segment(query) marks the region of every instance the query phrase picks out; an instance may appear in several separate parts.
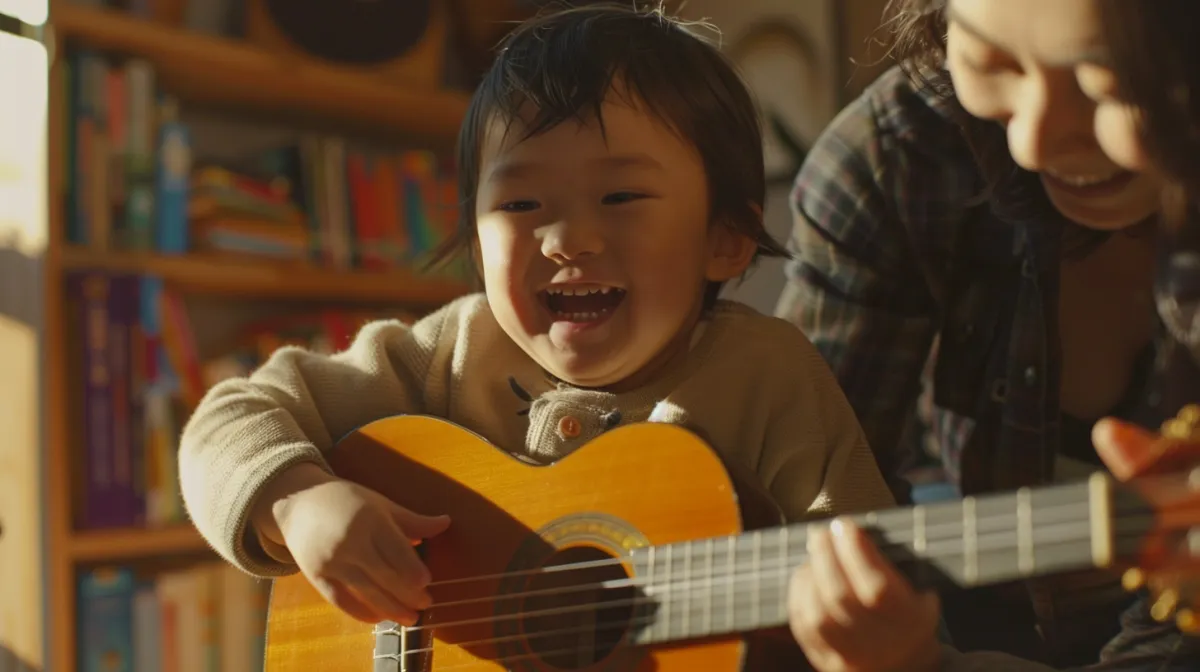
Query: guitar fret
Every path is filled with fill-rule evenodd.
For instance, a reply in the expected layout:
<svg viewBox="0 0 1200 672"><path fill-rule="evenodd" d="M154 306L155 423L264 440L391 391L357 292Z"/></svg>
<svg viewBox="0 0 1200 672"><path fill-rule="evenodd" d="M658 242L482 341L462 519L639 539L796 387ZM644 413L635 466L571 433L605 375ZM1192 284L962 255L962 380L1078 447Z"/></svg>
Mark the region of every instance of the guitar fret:
<svg viewBox="0 0 1200 672"><path fill-rule="evenodd" d="M655 563L656 548L651 545L648 549L646 584L648 588L652 589L656 588ZM652 621L646 629L646 638L650 641L656 641L655 630L658 628L660 621L658 610L655 608ZM655 606L661 605L664 599L669 599L669 596L665 597L659 596L654 600Z"/></svg>
<svg viewBox="0 0 1200 672"><path fill-rule="evenodd" d="M788 586L790 574L789 549L789 526L784 525L779 528L779 557L781 589L776 602L778 608L777 621L787 621L787 604Z"/></svg>
<svg viewBox="0 0 1200 672"><path fill-rule="evenodd" d="M762 536L760 532L753 533L752 558L750 571L752 575L751 598L751 610L750 621L747 627L753 627L760 620L761 600L761 544Z"/></svg>
<svg viewBox="0 0 1200 672"><path fill-rule="evenodd" d="M692 551L692 542L685 544L684 551L683 585L684 601L682 620L682 632L684 636L688 636L692 634L690 628L690 614L692 607L691 596L692 596L691 573Z"/></svg>
<svg viewBox="0 0 1200 672"><path fill-rule="evenodd" d="M926 509L924 505L917 504L912 508L913 523L914 551L919 558L924 558L927 551L926 522Z"/></svg>
<svg viewBox="0 0 1200 672"><path fill-rule="evenodd" d="M736 554L736 545L737 541L734 536L728 537L726 574L726 622L725 631L733 631L735 628L734 619L735 613L734 602L736 594L734 590L734 585Z"/></svg>
<svg viewBox="0 0 1200 672"><path fill-rule="evenodd" d="M1111 523L1112 516L1111 483L1103 474L1097 472L1087 480L1087 489L1090 524L1092 560L1097 567L1107 567L1113 560L1113 529Z"/></svg>
<svg viewBox="0 0 1200 672"><path fill-rule="evenodd" d="M964 543L963 557L964 567L964 577L968 584L974 584L978 578L978 552L977 521L975 511L975 498L967 495L962 502L963 531Z"/></svg>
<svg viewBox="0 0 1200 672"><path fill-rule="evenodd" d="M674 545L667 545L664 550L666 555L665 570L665 576L662 583L666 586L666 597L661 601L662 609L662 615L660 620L663 622L663 637L669 640L671 637L672 605L678 593L673 584L672 572L673 550Z"/></svg>
<svg viewBox="0 0 1200 672"><path fill-rule="evenodd" d="M714 559L713 551L714 549L714 541L711 537L706 540L706 545L705 554L707 559L705 579L706 591L706 606L704 612L704 628L702 634L707 635L712 633L712 621L713 597L715 592L713 567Z"/></svg>
<svg viewBox="0 0 1200 672"><path fill-rule="evenodd" d="M1016 492L1017 514L1017 536L1018 568L1021 574L1028 575L1034 571L1036 565L1033 539L1031 491L1027 488L1023 487Z"/></svg>

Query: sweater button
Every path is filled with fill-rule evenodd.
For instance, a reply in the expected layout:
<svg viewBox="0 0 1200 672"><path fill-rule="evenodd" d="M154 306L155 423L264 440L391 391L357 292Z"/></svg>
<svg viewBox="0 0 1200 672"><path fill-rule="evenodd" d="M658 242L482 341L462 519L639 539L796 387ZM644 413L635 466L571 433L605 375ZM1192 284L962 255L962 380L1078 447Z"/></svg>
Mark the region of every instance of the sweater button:
<svg viewBox="0 0 1200 672"><path fill-rule="evenodd" d="M581 424L575 417L568 415L560 418L558 425L558 433L564 439L573 439L579 436L581 432Z"/></svg>

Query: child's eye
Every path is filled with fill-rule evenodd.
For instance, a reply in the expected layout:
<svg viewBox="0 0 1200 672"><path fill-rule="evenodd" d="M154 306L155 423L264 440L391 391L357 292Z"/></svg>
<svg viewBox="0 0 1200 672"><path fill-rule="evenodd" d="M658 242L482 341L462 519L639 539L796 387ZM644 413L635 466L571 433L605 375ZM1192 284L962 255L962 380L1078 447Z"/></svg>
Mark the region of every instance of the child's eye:
<svg viewBox="0 0 1200 672"><path fill-rule="evenodd" d="M611 205L627 203L647 197L645 194L625 191L612 193L607 195L603 198L602 203L606 205Z"/></svg>
<svg viewBox="0 0 1200 672"><path fill-rule="evenodd" d="M520 200L518 201L511 201L500 204L499 209L503 211L516 213L527 212L537 209L539 205L536 201L526 200Z"/></svg>

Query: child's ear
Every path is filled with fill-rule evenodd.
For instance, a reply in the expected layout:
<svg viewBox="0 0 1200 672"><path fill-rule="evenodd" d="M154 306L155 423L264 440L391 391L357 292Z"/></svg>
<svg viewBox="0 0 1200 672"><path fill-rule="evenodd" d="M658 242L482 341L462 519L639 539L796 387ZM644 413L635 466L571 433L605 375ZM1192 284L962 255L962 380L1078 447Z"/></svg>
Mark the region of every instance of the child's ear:
<svg viewBox="0 0 1200 672"><path fill-rule="evenodd" d="M711 240L710 255L706 271L706 279L713 282L723 282L742 276L753 260L759 246L756 241L740 231L730 222L717 222L710 232ZM753 206L756 216L761 220L762 214L761 207Z"/></svg>

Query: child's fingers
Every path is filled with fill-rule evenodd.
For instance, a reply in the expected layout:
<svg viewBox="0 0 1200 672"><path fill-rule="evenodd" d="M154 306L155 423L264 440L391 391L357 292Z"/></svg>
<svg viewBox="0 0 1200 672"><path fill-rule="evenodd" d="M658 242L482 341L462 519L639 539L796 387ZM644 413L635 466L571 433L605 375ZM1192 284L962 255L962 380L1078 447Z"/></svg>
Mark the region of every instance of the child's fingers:
<svg viewBox="0 0 1200 672"><path fill-rule="evenodd" d="M824 615L822 627L824 636L836 642L841 636L837 631L853 625L856 611L855 597L842 568L828 530L812 530L807 542L808 562L811 568L814 591L820 601Z"/></svg>
<svg viewBox="0 0 1200 672"><path fill-rule="evenodd" d="M344 568L341 573L344 583L375 613L404 625L412 625L416 623L418 616L417 610L408 606L395 592L385 589L389 577L380 575L378 562L363 568L353 566Z"/></svg>
<svg viewBox="0 0 1200 672"><path fill-rule="evenodd" d="M435 536L445 531L450 526L450 519L447 515L431 516L421 515L388 501L391 506L393 518L399 527L413 544L418 543L422 540Z"/></svg>
<svg viewBox="0 0 1200 672"><path fill-rule="evenodd" d="M310 577L310 582L322 597L339 609L354 618L360 621L373 624L383 619L359 598L341 581L316 577Z"/></svg>
<svg viewBox="0 0 1200 672"><path fill-rule="evenodd" d="M804 565L794 570L788 588L788 599L789 621L794 636L806 651L811 651L821 644L817 635L822 617L822 604L815 587L816 582L811 565Z"/></svg>
<svg viewBox="0 0 1200 672"><path fill-rule="evenodd" d="M430 572L402 532L393 526L386 526L371 537L375 550L378 554L378 573L384 575L373 577L384 585L392 587L392 591L405 605L410 605L417 610L427 609L432 604L432 599L426 588L431 580Z"/></svg>
<svg viewBox="0 0 1200 672"><path fill-rule="evenodd" d="M905 579L895 571L888 560L884 558L876 546L860 528L849 520L834 520L832 527L833 545L850 587L859 603L870 609L881 609L906 598L911 591Z"/></svg>

